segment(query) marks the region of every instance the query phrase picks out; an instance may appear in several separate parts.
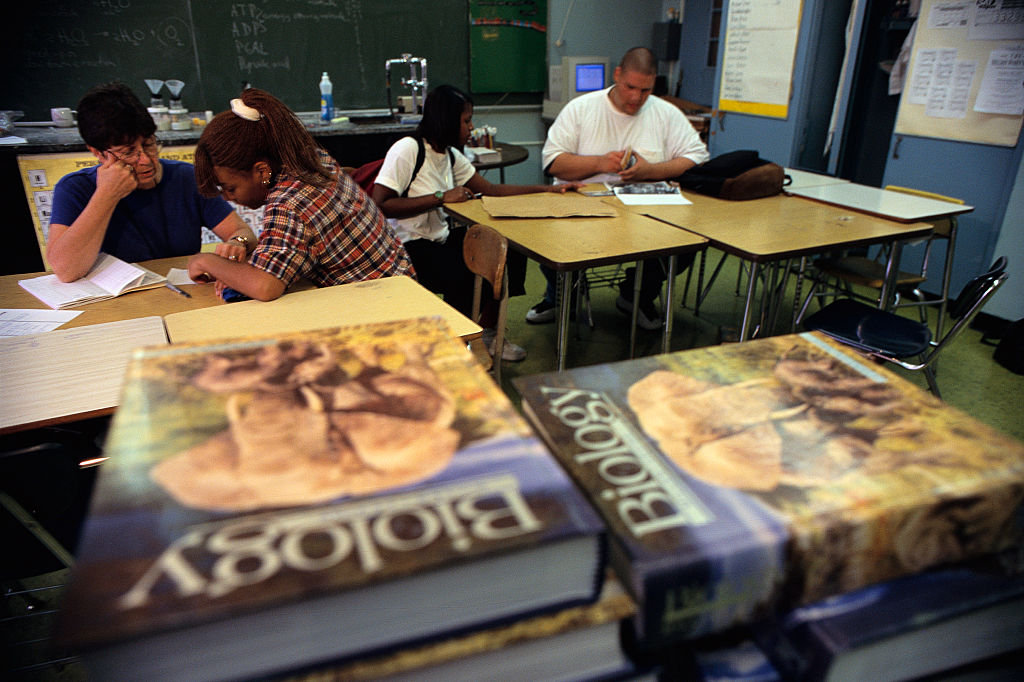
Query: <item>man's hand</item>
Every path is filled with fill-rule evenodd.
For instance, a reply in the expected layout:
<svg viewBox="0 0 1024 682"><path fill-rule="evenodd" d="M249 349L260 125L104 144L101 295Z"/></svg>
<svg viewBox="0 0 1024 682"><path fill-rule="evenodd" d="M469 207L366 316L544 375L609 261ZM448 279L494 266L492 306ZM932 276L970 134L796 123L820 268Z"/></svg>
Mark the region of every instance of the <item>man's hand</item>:
<svg viewBox="0 0 1024 682"><path fill-rule="evenodd" d="M642 180L651 179L652 165L637 153L633 152L634 162L629 168L619 171L620 178L624 181L629 182L634 182Z"/></svg>
<svg viewBox="0 0 1024 682"><path fill-rule="evenodd" d="M113 154L103 152L103 160L97 170L97 192L117 202L132 193L138 186L134 167L117 159Z"/></svg>

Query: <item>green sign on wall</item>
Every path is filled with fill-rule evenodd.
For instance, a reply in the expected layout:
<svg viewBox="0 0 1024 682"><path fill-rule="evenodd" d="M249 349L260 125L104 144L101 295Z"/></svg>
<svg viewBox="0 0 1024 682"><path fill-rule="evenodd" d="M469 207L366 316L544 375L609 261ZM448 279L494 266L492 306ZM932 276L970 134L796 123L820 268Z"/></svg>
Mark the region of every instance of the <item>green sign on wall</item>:
<svg viewBox="0 0 1024 682"><path fill-rule="evenodd" d="M472 91L478 93L501 92L544 92L547 82L545 65L547 18L547 0L469 0L470 38L470 82Z"/></svg>

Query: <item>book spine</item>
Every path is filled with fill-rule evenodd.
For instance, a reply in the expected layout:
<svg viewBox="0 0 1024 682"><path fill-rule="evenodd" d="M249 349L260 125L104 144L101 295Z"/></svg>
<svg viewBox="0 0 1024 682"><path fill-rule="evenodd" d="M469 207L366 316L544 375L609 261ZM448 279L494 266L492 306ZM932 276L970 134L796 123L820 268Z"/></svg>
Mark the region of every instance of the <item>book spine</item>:
<svg viewBox="0 0 1024 682"><path fill-rule="evenodd" d="M651 644L709 633L753 617L774 596L783 561L784 532L747 533L718 509L712 509L665 461L612 402L600 393L548 385L537 385L535 391L523 395L523 409L553 453L600 514L609 528L609 562L641 605L635 626L640 640ZM701 546L699 552L689 543L703 526L716 527L717 546Z"/></svg>

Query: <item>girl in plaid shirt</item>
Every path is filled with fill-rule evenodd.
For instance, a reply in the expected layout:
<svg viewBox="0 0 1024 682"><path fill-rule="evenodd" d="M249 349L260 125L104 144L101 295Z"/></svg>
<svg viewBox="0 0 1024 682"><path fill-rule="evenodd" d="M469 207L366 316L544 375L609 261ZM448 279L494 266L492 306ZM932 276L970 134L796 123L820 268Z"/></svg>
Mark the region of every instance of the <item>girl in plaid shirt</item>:
<svg viewBox="0 0 1024 682"><path fill-rule="evenodd" d="M189 260L188 273L194 281L216 281L219 293L228 287L250 298L267 301L279 297L296 277L305 277L321 287L395 275L414 275L412 263L376 205L316 142L291 110L271 94L250 87L231 103L231 111L220 112L206 127L195 149L195 174L200 192L207 196L222 195L225 199L252 208L264 207L264 217L258 242L245 262L208 253L197 254Z"/></svg>

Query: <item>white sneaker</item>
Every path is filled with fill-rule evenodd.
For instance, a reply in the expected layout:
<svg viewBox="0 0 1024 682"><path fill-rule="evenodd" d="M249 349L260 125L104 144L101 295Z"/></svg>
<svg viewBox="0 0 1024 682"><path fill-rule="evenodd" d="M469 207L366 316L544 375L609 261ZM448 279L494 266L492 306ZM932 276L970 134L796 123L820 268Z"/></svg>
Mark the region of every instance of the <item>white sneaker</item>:
<svg viewBox="0 0 1024 682"><path fill-rule="evenodd" d="M501 359L507 361L516 362L524 360L527 354L525 349L520 346L509 341L508 338L503 338L503 345ZM493 357L496 332L494 329L484 329L482 336L482 340Z"/></svg>

